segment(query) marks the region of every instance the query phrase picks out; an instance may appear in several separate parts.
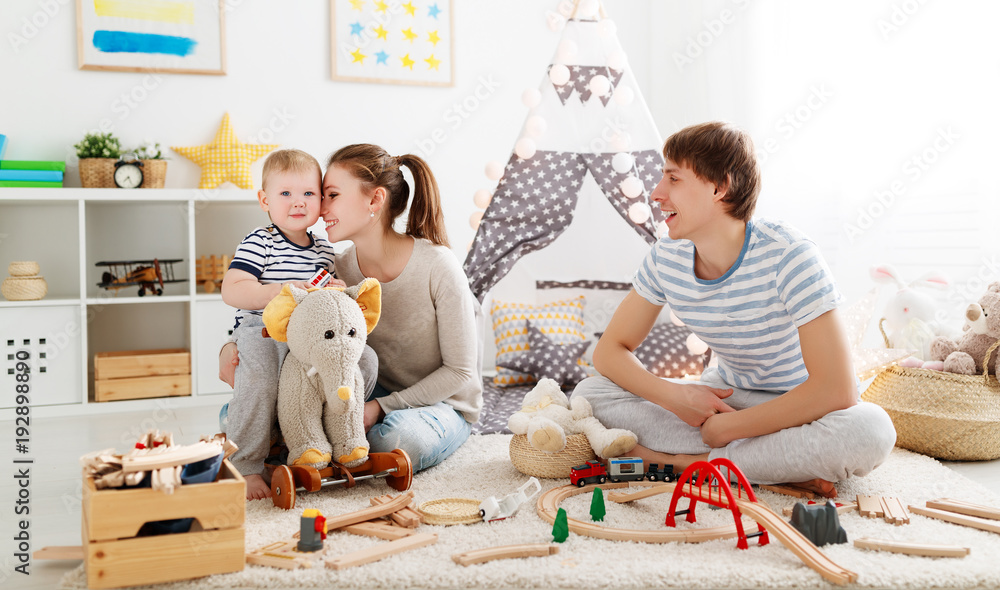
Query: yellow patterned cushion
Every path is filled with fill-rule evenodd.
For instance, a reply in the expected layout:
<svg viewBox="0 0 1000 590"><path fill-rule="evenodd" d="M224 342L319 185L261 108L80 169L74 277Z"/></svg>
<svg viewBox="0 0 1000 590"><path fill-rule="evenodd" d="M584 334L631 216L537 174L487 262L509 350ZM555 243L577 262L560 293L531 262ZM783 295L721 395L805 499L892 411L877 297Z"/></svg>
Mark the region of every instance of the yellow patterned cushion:
<svg viewBox="0 0 1000 590"><path fill-rule="evenodd" d="M500 387L535 383L535 379L532 375L516 371L499 365L505 364L528 349L528 320L532 321L532 326L538 329L558 344L576 343L585 340L583 315L585 303L585 297L578 297L537 305L496 301L492 303L491 315L497 351L494 385Z"/></svg>

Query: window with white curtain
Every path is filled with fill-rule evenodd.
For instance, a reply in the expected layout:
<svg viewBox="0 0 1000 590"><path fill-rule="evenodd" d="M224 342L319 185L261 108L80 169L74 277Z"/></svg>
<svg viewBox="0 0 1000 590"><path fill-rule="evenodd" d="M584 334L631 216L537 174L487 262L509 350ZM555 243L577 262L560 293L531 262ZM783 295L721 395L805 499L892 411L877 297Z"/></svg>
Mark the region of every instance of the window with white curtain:
<svg viewBox="0 0 1000 590"><path fill-rule="evenodd" d="M751 131L763 162L764 184L757 215L786 219L818 242L850 302L872 287L867 270L873 264L893 264L907 280L933 270L945 272L954 282L946 304L953 310L966 307L962 297L977 299L989 280L1000 280L1000 189L996 180L1000 150L1000 75L1000 3L986 1L842 0L836 2L805 0L694 1L652 1L649 106L664 137L686 125L714 119L729 120Z"/></svg>

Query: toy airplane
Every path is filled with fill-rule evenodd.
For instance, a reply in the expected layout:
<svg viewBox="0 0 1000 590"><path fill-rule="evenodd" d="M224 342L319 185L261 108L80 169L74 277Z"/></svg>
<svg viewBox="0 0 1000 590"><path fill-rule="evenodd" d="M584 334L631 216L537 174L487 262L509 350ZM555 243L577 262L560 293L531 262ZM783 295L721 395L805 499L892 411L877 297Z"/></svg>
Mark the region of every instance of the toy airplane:
<svg viewBox="0 0 1000 590"><path fill-rule="evenodd" d="M151 260L114 261L101 261L94 264L99 267L109 267L107 271L103 272L101 282L96 285L107 290L113 290L117 296L118 290L130 286L139 286L138 296L144 296L147 290L156 295L163 295L163 284L186 282L188 279L175 279L172 265L184 259L153 259Z"/></svg>

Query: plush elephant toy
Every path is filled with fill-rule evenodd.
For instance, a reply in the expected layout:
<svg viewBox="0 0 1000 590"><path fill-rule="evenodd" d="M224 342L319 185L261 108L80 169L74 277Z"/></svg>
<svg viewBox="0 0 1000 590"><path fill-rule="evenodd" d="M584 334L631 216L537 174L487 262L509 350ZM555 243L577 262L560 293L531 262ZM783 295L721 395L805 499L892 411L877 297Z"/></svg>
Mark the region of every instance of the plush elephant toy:
<svg viewBox="0 0 1000 590"><path fill-rule="evenodd" d="M284 361L279 379L278 408L279 426L289 451L288 464L324 468L333 458L348 467L360 465L367 457L369 448L364 429L364 383L358 364L368 336L379 320L381 304L381 287L377 280L369 278L347 289L333 288L304 290L288 285L264 308L263 319L269 337L288 343L289 352Z"/></svg>

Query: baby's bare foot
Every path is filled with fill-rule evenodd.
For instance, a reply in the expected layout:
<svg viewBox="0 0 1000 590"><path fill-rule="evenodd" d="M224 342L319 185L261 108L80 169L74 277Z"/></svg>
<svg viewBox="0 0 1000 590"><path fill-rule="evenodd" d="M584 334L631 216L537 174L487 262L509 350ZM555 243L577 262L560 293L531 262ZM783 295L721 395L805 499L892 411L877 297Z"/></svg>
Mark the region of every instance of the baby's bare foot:
<svg viewBox="0 0 1000 590"><path fill-rule="evenodd" d="M246 484L246 500L252 500L270 498L271 494L270 486L267 484L262 476L258 474L252 474L244 477Z"/></svg>

